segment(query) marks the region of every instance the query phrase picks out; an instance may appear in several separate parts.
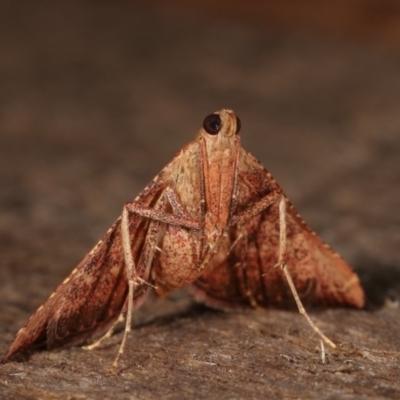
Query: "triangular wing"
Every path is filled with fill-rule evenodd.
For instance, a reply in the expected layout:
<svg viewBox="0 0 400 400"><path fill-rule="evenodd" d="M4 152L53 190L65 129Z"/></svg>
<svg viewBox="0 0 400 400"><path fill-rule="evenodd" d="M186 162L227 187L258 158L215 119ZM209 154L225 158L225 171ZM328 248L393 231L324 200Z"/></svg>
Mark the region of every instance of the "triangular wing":
<svg viewBox="0 0 400 400"><path fill-rule="evenodd" d="M246 222L230 227L228 237L213 260L209 269L191 286L196 298L212 306L225 309L252 306L262 306L291 307L295 305L294 299L282 271L278 268L274 268L278 261L279 235L279 206L277 202ZM300 297L304 304L319 305L364 307L365 298L358 277L341 257L331 249L307 226L287 199L286 223L287 239L285 260ZM249 152L241 150L238 167L238 191L237 212L241 212L271 192L281 190L268 172Z"/></svg>
<svg viewBox="0 0 400 400"><path fill-rule="evenodd" d="M94 248L87 255L41 307L31 316L26 324L18 333L3 359L4 360L21 351L33 345L46 344L47 348L82 343L87 339L101 334L106 331L125 309L128 290L128 284L122 247L122 241L120 231L121 217L112 226ZM150 220L133 214L129 218L129 227L131 240L132 252L136 262L144 244ZM140 197L143 204L150 205L158 198L161 188L157 188L156 193L150 193L150 184L142 193ZM135 288L134 301L135 307L140 305L149 286L144 284ZM141 277L144 281L149 281L149 271Z"/></svg>

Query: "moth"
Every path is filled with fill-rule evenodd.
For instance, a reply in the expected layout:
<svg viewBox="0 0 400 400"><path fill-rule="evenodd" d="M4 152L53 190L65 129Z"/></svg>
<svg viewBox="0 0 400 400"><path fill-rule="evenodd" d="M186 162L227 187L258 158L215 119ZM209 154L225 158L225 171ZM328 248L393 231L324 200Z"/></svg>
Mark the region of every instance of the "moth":
<svg viewBox="0 0 400 400"><path fill-rule="evenodd" d="M304 222L270 174L255 157L241 147L239 132L241 127L240 119L230 110L223 109L206 117L195 139L182 148L173 159L145 188L134 201L125 204L121 215L96 245L19 331L2 360L7 360L12 356L33 346L44 344L50 349L60 346L85 343L112 329L121 316L126 315L126 326L119 352L112 366L116 367L122 354L131 325L132 311L141 306L150 290L161 296L186 286L198 301L219 309L235 309L249 307L276 307L287 308L296 304L318 334L329 343L328 339L316 327L305 312L302 303L309 305L364 307L365 297L358 277L344 260L324 243Z"/></svg>

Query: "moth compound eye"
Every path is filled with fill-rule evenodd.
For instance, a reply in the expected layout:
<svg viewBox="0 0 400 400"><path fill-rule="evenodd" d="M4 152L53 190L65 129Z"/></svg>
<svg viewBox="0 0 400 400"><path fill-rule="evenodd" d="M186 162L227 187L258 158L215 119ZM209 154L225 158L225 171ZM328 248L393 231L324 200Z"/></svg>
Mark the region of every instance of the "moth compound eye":
<svg viewBox="0 0 400 400"><path fill-rule="evenodd" d="M203 123L203 127L206 132L211 135L215 135L219 133L220 129L221 129L222 123L220 116L217 114L210 114L205 118Z"/></svg>
<svg viewBox="0 0 400 400"><path fill-rule="evenodd" d="M236 133L237 135L240 131L241 127L241 123L240 119L236 116Z"/></svg>

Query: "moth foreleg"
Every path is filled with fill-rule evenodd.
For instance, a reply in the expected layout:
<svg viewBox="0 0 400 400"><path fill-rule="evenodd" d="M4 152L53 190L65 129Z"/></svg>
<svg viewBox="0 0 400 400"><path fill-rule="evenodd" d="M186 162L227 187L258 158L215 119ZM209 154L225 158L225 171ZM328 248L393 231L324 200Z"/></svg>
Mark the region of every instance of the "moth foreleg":
<svg viewBox="0 0 400 400"><path fill-rule="evenodd" d="M231 225L244 223L250 219L263 211L272 205L277 203L281 198L284 198L283 194L279 191L275 191L268 194L247 208L240 212L232 216Z"/></svg>
<svg viewBox="0 0 400 400"><path fill-rule="evenodd" d="M131 329L134 298L135 289L142 285L146 285L150 287L155 287L146 279L150 274L151 265L154 257L155 252L159 249L157 245L163 232L162 224L183 226L189 228L199 228L199 224L190 218L173 190L167 187L157 201L153 208L144 207L135 202L125 204L122 214L121 223L121 234L128 285L127 311L125 329L119 350L112 366L112 371L116 368L124 350L128 335ZM136 265L133 257L129 227L129 214L132 213L150 219L144 243ZM175 214L166 212L168 206L170 204Z"/></svg>
<svg viewBox="0 0 400 400"><path fill-rule="evenodd" d="M144 207L136 202L128 203L125 206L126 211L132 213L157 221L165 223L169 225L177 226L197 230L203 229L200 222L191 218L184 208L175 192L170 188L167 187L164 191L161 197L164 199L168 199L168 203L172 206L174 213L170 213L160 209L155 208Z"/></svg>

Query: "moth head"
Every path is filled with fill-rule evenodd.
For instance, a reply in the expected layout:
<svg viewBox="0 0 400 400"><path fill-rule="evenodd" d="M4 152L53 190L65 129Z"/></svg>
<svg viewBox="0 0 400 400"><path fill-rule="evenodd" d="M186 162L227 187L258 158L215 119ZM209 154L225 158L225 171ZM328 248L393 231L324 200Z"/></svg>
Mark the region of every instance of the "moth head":
<svg viewBox="0 0 400 400"><path fill-rule="evenodd" d="M210 135L214 135L233 136L239 133L241 127L241 123L239 118L235 115L233 111L224 109L209 115L204 119L203 124L203 128L206 133Z"/></svg>

